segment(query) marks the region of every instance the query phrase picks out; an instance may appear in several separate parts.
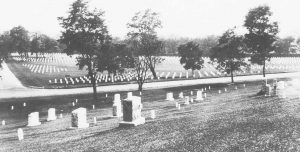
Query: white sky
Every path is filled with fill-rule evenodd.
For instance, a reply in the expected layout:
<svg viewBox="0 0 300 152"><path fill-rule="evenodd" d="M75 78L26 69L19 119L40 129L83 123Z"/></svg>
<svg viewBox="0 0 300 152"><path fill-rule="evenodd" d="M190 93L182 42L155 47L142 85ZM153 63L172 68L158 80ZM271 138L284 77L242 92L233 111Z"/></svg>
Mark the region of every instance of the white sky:
<svg viewBox="0 0 300 152"><path fill-rule="evenodd" d="M279 22L280 31L279 36L283 37L288 36L300 37L300 8L300 0L89 0L90 9L97 8L105 11L106 24L112 36L124 38L128 31L126 25L136 12L149 8L159 13L161 18L163 27L158 33L160 37L204 37L208 35L219 35L229 28L236 26L242 28L245 17L251 7L253 8L263 4L269 5L273 14L273 19ZM59 38L61 29L57 20L58 16L66 16L70 6L75 0L0 0L0 32L8 30L15 26L21 25L31 32L38 32L46 34L54 38Z"/></svg>

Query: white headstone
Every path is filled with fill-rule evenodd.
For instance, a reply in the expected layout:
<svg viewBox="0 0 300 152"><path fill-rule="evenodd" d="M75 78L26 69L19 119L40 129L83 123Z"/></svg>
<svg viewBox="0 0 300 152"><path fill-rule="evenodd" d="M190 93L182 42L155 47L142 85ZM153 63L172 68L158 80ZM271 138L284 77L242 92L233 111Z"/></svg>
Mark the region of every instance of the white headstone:
<svg viewBox="0 0 300 152"><path fill-rule="evenodd" d="M150 118L151 116L151 119L155 119L156 117L156 115L155 110L151 110L150 112L151 114Z"/></svg>
<svg viewBox="0 0 300 152"><path fill-rule="evenodd" d="M95 105L92 105L92 109L95 109Z"/></svg>
<svg viewBox="0 0 300 152"><path fill-rule="evenodd" d="M224 88L224 91L227 92L227 88Z"/></svg>
<svg viewBox="0 0 300 152"><path fill-rule="evenodd" d="M146 123L145 122L145 118L141 116L142 105L141 101L141 97L133 96L129 99L125 99L122 103L123 103L123 121L122 121L118 124L121 126L135 126Z"/></svg>
<svg viewBox="0 0 300 152"><path fill-rule="evenodd" d="M173 94L172 92L168 92L166 96L166 100L170 101L174 101Z"/></svg>
<svg viewBox="0 0 300 152"><path fill-rule="evenodd" d="M194 101L192 97L190 99L191 104L192 103L194 102Z"/></svg>
<svg viewBox="0 0 300 152"><path fill-rule="evenodd" d="M14 110L14 106L11 106L11 110Z"/></svg>
<svg viewBox="0 0 300 152"><path fill-rule="evenodd" d="M33 112L29 114L28 117L28 125L26 126L37 126L41 124L41 122L39 120L39 112Z"/></svg>
<svg viewBox="0 0 300 152"><path fill-rule="evenodd" d="M48 111L48 116L47 121L51 121L56 120L56 112L55 108L49 108Z"/></svg>
<svg viewBox="0 0 300 152"><path fill-rule="evenodd" d="M219 95L221 92L221 90L218 90Z"/></svg>
<svg viewBox="0 0 300 152"><path fill-rule="evenodd" d="M203 99L202 95L202 91L198 90L197 93L197 95L195 100L200 101L204 100Z"/></svg>
<svg viewBox="0 0 300 152"><path fill-rule="evenodd" d="M71 123L72 127L81 128L85 128L89 127L89 123L88 125L87 120L86 108L80 108L73 110L72 113Z"/></svg>
<svg viewBox="0 0 300 152"><path fill-rule="evenodd" d="M180 92L179 94L179 98L184 98L183 93L184 92Z"/></svg>
<svg viewBox="0 0 300 152"><path fill-rule="evenodd" d="M2 126L6 125L5 120L2 120Z"/></svg>
<svg viewBox="0 0 300 152"><path fill-rule="evenodd" d="M23 105L23 107L26 107L26 102L24 102Z"/></svg>
<svg viewBox="0 0 300 152"><path fill-rule="evenodd" d="M113 107L112 105L113 116L116 117L122 117L122 107L120 98L120 94L115 94L114 96Z"/></svg>
<svg viewBox="0 0 300 152"><path fill-rule="evenodd" d="M22 129L20 128L18 128L17 132L18 136L18 140L23 140L24 138L24 134Z"/></svg>
<svg viewBox="0 0 300 152"><path fill-rule="evenodd" d="M190 94L193 95L193 91L191 91Z"/></svg>
<svg viewBox="0 0 300 152"><path fill-rule="evenodd" d="M183 104L188 105L189 105L189 96L185 96L185 103Z"/></svg>
<svg viewBox="0 0 300 152"><path fill-rule="evenodd" d="M207 96L206 92L205 94L204 92L204 98L208 97Z"/></svg>
<svg viewBox="0 0 300 152"><path fill-rule="evenodd" d="M96 124L97 122L97 120L95 116L93 119L93 123Z"/></svg>

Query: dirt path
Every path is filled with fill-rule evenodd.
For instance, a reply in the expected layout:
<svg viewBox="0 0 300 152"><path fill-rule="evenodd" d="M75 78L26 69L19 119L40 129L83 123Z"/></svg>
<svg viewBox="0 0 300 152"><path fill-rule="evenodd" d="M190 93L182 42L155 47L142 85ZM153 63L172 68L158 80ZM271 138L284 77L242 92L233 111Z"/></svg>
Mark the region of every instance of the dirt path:
<svg viewBox="0 0 300 152"><path fill-rule="evenodd" d="M86 88L64 89L36 89L17 87L19 88L0 90L0 99L9 98L21 98L28 97L49 96L62 95L83 94L92 93L92 88ZM220 78L200 79L190 80L172 81L158 82L148 83L144 84L144 90L155 89L166 88L182 86L188 86L202 84L225 83L230 83L230 77L222 77ZM100 85L97 89L99 93L108 92L130 91L137 90L137 84L128 84L124 85L101 86ZM295 73L288 73L272 74L268 74L267 77L269 79L294 77L296 78L300 78L300 71ZM239 76L235 77L235 82L253 81L266 79L261 76L263 75L252 75L250 76Z"/></svg>

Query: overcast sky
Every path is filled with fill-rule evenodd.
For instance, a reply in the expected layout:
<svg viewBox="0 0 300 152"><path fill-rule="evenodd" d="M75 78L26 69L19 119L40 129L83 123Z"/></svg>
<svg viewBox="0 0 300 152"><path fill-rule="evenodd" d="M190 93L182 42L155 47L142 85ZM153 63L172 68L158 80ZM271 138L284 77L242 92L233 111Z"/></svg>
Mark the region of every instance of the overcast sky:
<svg viewBox="0 0 300 152"><path fill-rule="evenodd" d="M266 4L270 6L273 13L273 20L278 21L280 30L279 36L283 37L288 36L300 37L300 0L89 0L89 5L90 9L97 8L105 11L105 16L106 24L112 36L124 38L128 30L126 25L136 12L149 8L156 12L158 12L162 21L163 28L158 33L160 37L188 37L192 38L199 37L204 37L210 35L219 35L229 28L236 26L243 31L242 26L246 15L251 8ZM66 16L71 4L74 0L0 0L0 32L8 30L15 26L21 25L31 32L38 32L46 34L54 38L59 38L61 29L57 20L58 16Z"/></svg>

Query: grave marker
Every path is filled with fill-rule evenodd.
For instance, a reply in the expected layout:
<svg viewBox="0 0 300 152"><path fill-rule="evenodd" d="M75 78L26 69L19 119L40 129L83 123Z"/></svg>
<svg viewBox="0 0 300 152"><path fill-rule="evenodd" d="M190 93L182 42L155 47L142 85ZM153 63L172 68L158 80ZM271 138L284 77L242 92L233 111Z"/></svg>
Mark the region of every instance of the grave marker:
<svg viewBox="0 0 300 152"><path fill-rule="evenodd" d="M49 108L48 111L48 116L47 121L51 121L56 120L56 114L55 110L56 112L55 108Z"/></svg>
<svg viewBox="0 0 300 152"><path fill-rule="evenodd" d="M77 109L76 109L72 111L71 122L71 127L81 128L85 128L89 127L89 124L87 123L86 108L79 108Z"/></svg>
<svg viewBox="0 0 300 152"><path fill-rule="evenodd" d="M41 122L39 120L39 112L33 112L29 114L28 117L28 125L26 126L36 126L41 125Z"/></svg>
<svg viewBox="0 0 300 152"><path fill-rule="evenodd" d="M134 96L133 95L131 99L127 99L123 100L123 121L122 121L118 124L121 126L135 126L146 123L145 122L145 118L141 116L142 105L141 101L141 97Z"/></svg>

